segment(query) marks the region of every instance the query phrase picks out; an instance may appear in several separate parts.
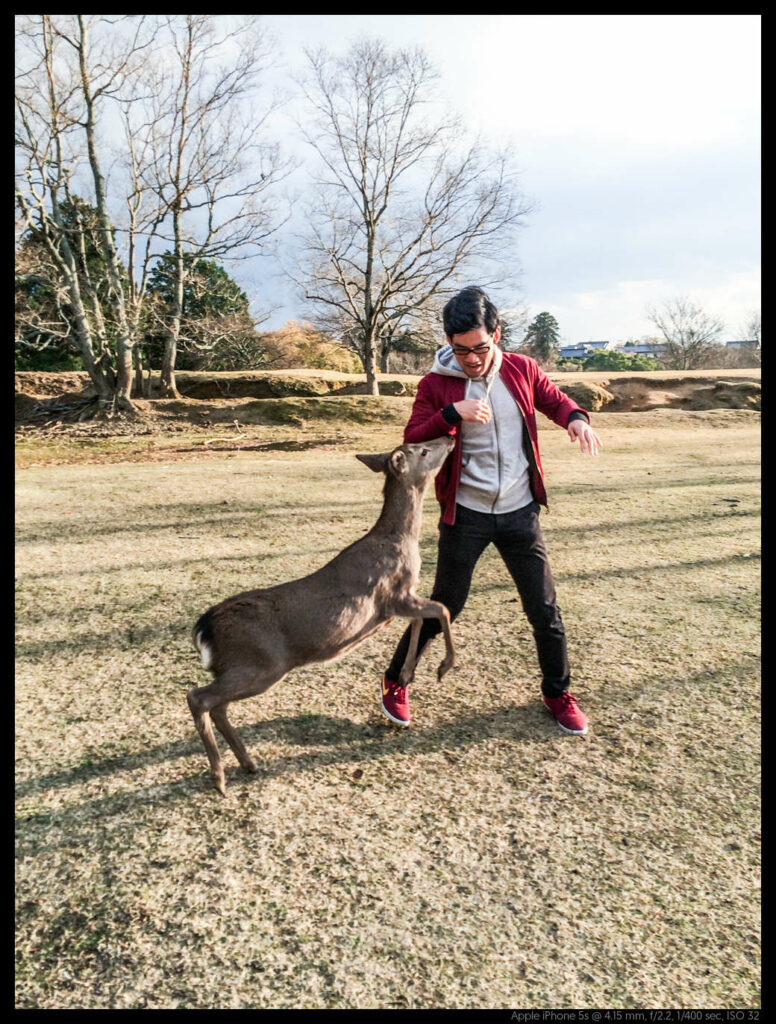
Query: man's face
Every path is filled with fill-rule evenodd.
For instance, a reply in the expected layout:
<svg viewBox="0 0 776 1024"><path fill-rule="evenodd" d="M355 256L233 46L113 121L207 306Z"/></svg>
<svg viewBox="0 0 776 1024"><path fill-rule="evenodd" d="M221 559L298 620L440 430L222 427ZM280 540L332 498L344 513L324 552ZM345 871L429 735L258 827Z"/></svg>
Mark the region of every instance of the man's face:
<svg viewBox="0 0 776 1024"><path fill-rule="evenodd" d="M468 377L475 378L485 375L491 367L495 353L495 346L500 338L500 327L497 327L493 335L489 334L485 327L480 327L462 334L457 334L447 338L453 350L457 361Z"/></svg>

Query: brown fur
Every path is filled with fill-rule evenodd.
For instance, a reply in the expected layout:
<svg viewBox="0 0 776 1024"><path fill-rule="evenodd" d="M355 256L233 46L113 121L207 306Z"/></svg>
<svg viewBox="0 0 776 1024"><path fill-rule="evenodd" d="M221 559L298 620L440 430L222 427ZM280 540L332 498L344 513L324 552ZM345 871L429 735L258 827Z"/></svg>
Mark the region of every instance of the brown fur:
<svg viewBox="0 0 776 1024"><path fill-rule="evenodd" d="M225 776L210 720L214 722L246 771L257 771L257 767L225 716L228 703L264 692L292 669L309 663L330 661L349 652L397 616L410 617L416 625L399 681L405 685L411 681L415 666L420 620L430 617L441 619L447 651L438 671L439 679L455 662L448 610L443 605L420 598L414 593L420 570L419 540L424 490L453 448L451 439L444 437L422 444L400 446L389 453L356 456L376 472L385 472L384 505L377 523L365 536L343 550L325 566L305 577L272 587L242 592L209 609L198 619L193 632L195 647L209 651L213 683L190 691L187 701L208 756L216 788L225 794Z"/></svg>

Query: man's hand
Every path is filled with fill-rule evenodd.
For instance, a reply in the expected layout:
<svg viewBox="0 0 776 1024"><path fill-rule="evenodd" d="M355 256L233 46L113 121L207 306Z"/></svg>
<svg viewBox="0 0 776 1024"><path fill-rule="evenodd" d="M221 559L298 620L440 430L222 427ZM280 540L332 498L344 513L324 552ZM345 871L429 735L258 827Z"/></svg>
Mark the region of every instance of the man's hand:
<svg viewBox="0 0 776 1024"><path fill-rule="evenodd" d="M597 455L599 447L604 447L600 439L584 419L578 418L571 421L568 426L568 434L572 443L579 439L581 452L591 455Z"/></svg>
<svg viewBox="0 0 776 1024"><path fill-rule="evenodd" d="M471 422L478 422L487 423L491 417L491 409L489 405L485 400L479 399L467 399L454 403L454 407L464 421Z"/></svg>

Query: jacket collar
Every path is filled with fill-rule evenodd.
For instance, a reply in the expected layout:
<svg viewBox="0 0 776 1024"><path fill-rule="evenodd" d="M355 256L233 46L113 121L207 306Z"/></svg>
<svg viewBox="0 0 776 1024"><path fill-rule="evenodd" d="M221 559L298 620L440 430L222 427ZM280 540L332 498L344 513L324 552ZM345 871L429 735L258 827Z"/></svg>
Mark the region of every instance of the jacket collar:
<svg viewBox="0 0 776 1024"><path fill-rule="evenodd" d="M437 373L446 376L451 376L471 380L458 363L451 346L447 344L437 350L431 372ZM503 351L496 345L493 361L485 381L492 381L501 368L503 357Z"/></svg>

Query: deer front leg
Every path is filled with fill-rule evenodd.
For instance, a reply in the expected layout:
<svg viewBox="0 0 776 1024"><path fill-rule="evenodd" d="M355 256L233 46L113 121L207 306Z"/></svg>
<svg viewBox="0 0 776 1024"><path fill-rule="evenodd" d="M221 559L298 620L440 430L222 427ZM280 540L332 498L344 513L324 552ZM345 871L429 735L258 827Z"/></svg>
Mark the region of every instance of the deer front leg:
<svg viewBox="0 0 776 1024"><path fill-rule="evenodd" d="M402 668L398 680L401 686L405 687L412 681L417 661L417 648L419 635L423 619L421 618L413 618L411 626L410 641L408 651Z"/></svg>
<svg viewBox="0 0 776 1024"><path fill-rule="evenodd" d="M414 619L407 657L400 676L400 683L406 685L402 680L406 677L409 682L415 669L417 646L417 635L420 629L420 624L416 625L416 621L426 618L436 618L440 621L444 635L446 652L445 657L438 667L437 674L439 681L455 664L455 652L452 637L449 612L444 604L411 595L392 606L392 614Z"/></svg>

